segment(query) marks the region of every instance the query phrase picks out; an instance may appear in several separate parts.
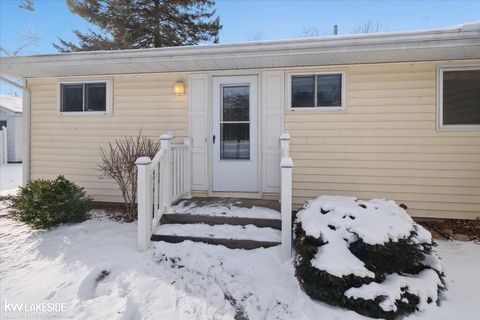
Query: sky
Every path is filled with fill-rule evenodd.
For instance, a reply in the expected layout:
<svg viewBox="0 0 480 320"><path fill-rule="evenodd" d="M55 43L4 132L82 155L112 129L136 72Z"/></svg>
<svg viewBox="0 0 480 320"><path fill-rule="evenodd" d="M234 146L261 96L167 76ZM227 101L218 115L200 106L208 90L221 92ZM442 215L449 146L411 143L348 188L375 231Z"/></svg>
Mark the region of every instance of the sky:
<svg viewBox="0 0 480 320"><path fill-rule="evenodd" d="M329 1L259 0L255 1L245 0L216 0L216 8L223 27L220 33L220 43L242 42L256 39L267 40L292 38L301 36L306 28L314 28L322 35L332 34L333 25L338 25L340 34L348 34L365 20L379 22L382 31L394 31L443 27L480 19L480 0L471 1ZM33 33L38 39L35 43L21 51L20 55L55 53L56 49L52 45L59 37L69 40L75 40L71 29L88 30L89 24L82 18L71 13L63 0L34 0L35 12L18 9L21 0L0 0L0 45L10 51L20 46L27 32Z"/></svg>
<svg viewBox="0 0 480 320"><path fill-rule="evenodd" d="M348 34L365 21L378 22L382 32L438 28L480 20L480 0L460 1L400 1L371 1L273 0L217 0L215 6L223 28L220 32L220 43L242 42L256 40L269 40L295 38L303 35L306 29L316 30L319 35L332 35L333 25L338 25L338 34ZM70 12L64 0L34 0L35 12L19 9L18 5L23 4L22 0L0 0L0 46L11 52L23 45L28 34L37 38L32 44L22 50L18 55L48 54L58 52L51 44L58 42L58 37L75 42L72 28L84 32L91 28L96 29L82 18ZM20 94L14 88L0 81L0 93Z"/></svg>

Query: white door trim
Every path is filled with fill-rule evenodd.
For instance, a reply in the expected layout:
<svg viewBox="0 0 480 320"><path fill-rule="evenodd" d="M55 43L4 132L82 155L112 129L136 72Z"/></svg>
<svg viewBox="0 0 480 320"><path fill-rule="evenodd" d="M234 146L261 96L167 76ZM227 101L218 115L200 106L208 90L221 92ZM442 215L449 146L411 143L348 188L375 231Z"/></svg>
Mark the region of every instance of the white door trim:
<svg viewBox="0 0 480 320"><path fill-rule="evenodd" d="M230 196L249 197L258 198L263 196L263 177L262 163L263 159L261 149L262 151L262 115L261 92L261 78L258 74L254 74L222 75L211 75L210 79L211 89L210 87L209 112L209 138L207 138L208 142L209 156L209 196L219 196L227 194ZM212 140L215 128L213 108L215 103L214 99L218 99L215 95L216 88L214 88L224 82L230 84L250 83L252 80L255 85L255 89L256 97L251 97L256 100L256 124L257 128L256 143L256 150L257 174L256 172L257 186L257 192L229 191L214 191L214 165L215 163L213 155L214 152ZM220 141L218 137L216 141Z"/></svg>

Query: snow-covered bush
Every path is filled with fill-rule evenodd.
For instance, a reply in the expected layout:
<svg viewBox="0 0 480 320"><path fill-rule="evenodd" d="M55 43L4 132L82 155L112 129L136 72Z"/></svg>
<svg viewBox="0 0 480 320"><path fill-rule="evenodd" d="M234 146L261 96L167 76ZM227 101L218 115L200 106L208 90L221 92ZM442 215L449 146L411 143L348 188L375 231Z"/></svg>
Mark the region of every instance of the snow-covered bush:
<svg viewBox="0 0 480 320"><path fill-rule="evenodd" d="M345 307L364 315L389 319L418 310L423 310L429 305L438 301L440 291L445 289L442 266L432 249L435 245L429 232L414 222L404 209L393 201L381 200L362 201L349 197L322 196L306 204L303 210L298 213L295 227L297 255L296 262L296 274L304 290L312 297L334 305Z"/></svg>
<svg viewBox="0 0 480 320"><path fill-rule="evenodd" d="M25 223L35 229L47 229L63 223L76 223L84 221L88 217L88 213L91 203L91 197L86 194L85 190L66 179L62 176L58 176L55 180L43 180L41 179L30 181L25 188L20 188L19 194L12 202L11 210L13 217L20 221Z"/></svg>

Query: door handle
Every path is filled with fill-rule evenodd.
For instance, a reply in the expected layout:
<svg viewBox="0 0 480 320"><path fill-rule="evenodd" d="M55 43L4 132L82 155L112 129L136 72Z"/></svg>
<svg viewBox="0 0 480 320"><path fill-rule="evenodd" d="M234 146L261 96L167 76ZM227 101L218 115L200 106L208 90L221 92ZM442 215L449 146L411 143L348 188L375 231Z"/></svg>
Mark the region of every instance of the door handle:
<svg viewBox="0 0 480 320"><path fill-rule="evenodd" d="M213 144L215 144L215 139L216 137L214 133L213 138Z"/></svg>

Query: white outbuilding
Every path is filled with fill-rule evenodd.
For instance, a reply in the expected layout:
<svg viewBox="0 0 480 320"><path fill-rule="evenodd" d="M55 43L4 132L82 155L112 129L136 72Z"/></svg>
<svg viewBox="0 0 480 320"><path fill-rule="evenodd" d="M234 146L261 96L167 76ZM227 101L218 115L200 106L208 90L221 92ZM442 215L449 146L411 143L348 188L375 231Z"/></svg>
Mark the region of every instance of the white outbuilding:
<svg viewBox="0 0 480 320"><path fill-rule="evenodd" d="M9 163L22 162L22 136L23 130L22 113L22 98L3 94L0 97L0 129L4 127L6 128L7 138L7 159Z"/></svg>

